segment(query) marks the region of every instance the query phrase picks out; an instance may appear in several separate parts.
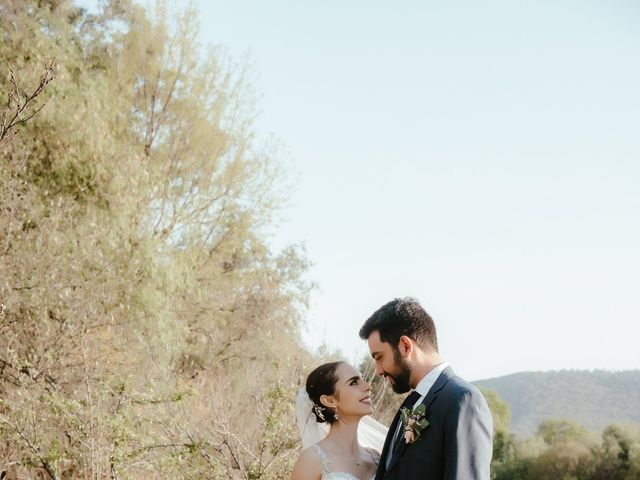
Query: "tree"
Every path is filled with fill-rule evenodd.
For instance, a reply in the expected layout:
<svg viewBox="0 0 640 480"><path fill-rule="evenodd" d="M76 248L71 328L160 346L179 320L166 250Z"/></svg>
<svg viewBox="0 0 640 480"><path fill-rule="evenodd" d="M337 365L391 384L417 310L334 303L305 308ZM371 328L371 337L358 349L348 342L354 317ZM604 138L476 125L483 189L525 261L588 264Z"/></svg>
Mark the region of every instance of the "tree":
<svg viewBox="0 0 640 480"><path fill-rule="evenodd" d="M555 419L549 419L543 421L538 428L538 434L544 441L547 445L551 446L572 441L577 442L586 441L589 436L589 432L583 426L576 422L571 420Z"/></svg>
<svg viewBox="0 0 640 480"><path fill-rule="evenodd" d="M23 85L37 84L39 78L32 66L43 55L57 60L57 81L47 87L51 100L0 153L0 302L3 306L0 347L0 473L51 478L152 478L157 477L282 478L294 452L287 405L300 382L300 373L290 366L308 364L309 355L301 347L298 331L311 285L303 278L308 262L296 246L273 253L265 240L282 197L283 175L271 146L260 146L251 127L252 102L244 83L244 72L219 50L204 52L198 44L194 11L171 13L161 4L149 12L130 1L111 1L95 16L66 1L0 0L1 57L24 75ZM1 79L0 91L11 91L11 81Z"/></svg>
<svg viewBox="0 0 640 480"><path fill-rule="evenodd" d="M599 461L596 473L593 479L630 480L640 478L640 427L629 424L628 425L612 424L605 429L602 434L602 449L599 456Z"/></svg>
<svg viewBox="0 0 640 480"><path fill-rule="evenodd" d="M480 387L480 390L486 399L492 415L493 421L493 448L492 463L497 464L508 460L513 453L513 438L509 431L509 424L511 415L509 406L498 394L495 390Z"/></svg>

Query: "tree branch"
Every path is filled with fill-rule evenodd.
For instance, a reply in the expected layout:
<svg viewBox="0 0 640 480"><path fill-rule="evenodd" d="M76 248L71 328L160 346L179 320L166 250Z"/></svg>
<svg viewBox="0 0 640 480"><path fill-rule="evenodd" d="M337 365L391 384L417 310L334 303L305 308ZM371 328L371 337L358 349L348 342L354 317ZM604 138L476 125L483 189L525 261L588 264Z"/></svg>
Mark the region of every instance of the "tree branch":
<svg viewBox="0 0 640 480"><path fill-rule="evenodd" d="M12 85L12 89L8 95L6 107L2 113L0 123L0 150L1 152L16 134L15 128L31 119L45 107L46 101L29 114L26 110L32 103L44 90L47 86L55 77L55 58L49 62L45 62L45 70L41 76L39 84L31 94L25 94L21 93L19 85L13 70L9 69L10 82Z"/></svg>

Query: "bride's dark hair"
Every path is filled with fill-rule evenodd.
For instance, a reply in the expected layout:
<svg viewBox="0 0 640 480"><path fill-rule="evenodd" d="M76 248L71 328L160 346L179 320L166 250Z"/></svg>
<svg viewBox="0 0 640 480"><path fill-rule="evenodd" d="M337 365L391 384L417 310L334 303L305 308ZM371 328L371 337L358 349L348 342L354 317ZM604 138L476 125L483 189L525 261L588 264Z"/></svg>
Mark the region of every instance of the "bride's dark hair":
<svg viewBox="0 0 640 480"><path fill-rule="evenodd" d="M333 395L335 392L335 386L338 379L336 373L338 366L345 362L337 361L339 362L332 362L321 365L312 371L308 376L306 382L306 390L310 398L314 405L313 411L318 423L322 423L326 422L330 424L336 421L335 412L321 403L319 398L323 395Z"/></svg>

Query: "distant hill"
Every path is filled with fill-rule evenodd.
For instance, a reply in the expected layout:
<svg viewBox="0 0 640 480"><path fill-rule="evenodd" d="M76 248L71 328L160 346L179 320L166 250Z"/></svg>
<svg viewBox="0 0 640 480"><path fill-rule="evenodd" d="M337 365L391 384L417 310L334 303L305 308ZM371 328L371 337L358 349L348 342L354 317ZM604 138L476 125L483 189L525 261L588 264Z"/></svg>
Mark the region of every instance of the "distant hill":
<svg viewBox="0 0 640 480"><path fill-rule="evenodd" d="M562 370L550 372L525 372L473 382L475 385L494 389L510 405L511 415L510 430L520 438L531 436L535 433L540 422L547 418L576 420L591 431L599 431L613 422L640 422L640 370L624 371L619 372Z"/></svg>

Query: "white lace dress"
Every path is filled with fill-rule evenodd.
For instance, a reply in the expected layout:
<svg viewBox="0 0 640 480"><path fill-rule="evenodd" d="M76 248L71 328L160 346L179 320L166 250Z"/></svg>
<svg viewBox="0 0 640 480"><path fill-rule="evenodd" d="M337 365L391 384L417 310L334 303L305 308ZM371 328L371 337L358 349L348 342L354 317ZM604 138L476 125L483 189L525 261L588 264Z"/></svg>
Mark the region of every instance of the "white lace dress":
<svg viewBox="0 0 640 480"><path fill-rule="evenodd" d="M330 471L330 462L327 454L317 444L313 446L322 461L322 471L321 480L360 480L359 478L350 473L335 471ZM372 449L366 449L371 455L376 465L379 463L380 455ZM370 480L375 480L375 472L374 474Z"/></svg>

